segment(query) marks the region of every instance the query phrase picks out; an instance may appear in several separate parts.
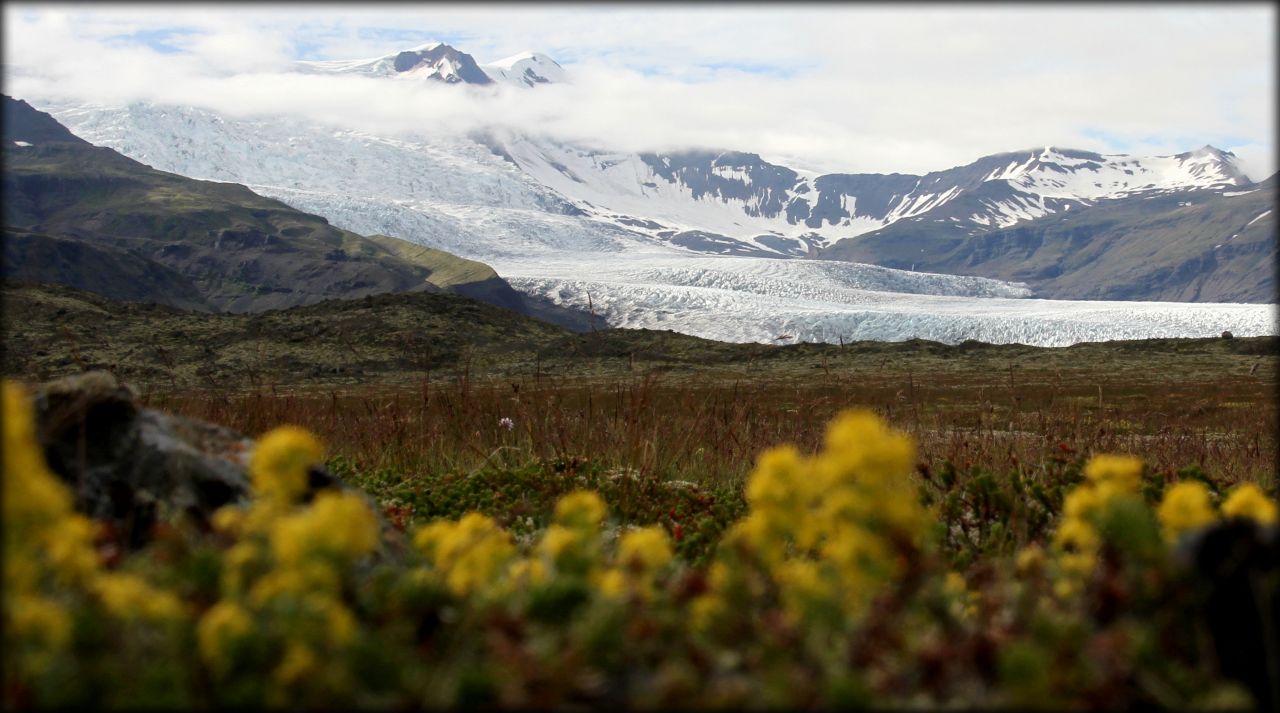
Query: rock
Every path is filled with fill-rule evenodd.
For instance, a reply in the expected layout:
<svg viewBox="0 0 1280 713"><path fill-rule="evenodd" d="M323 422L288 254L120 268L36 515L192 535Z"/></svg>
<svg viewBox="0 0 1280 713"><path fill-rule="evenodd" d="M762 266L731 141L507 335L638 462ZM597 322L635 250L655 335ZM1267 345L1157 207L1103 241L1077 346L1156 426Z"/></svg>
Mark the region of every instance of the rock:
<svg viewBox="0 0 1280 713"><path fill-rule="evenodd" d="M204 527L212 513L225 504L244 503L251 495L247 467L254 440L222 426L138 406L135 392L107 372L89 372L47 383L36 389L35 400L38 436L51 469L72 487L79 512L115 525L133 547L146 542L156 521L185 513ZM322 468L314 468L310 476L311 490L338 485L336 480Z"/></svg>
<svg viewBox="0 0 1280 713"><path fill-rule="evenodd" d="M1235 338L1231 331L1227 330L1221 333L1221 339L1230 339Z"/></svg>
<svg viewBox="0 0 1280 713"><path fill-rule="evenodd" d="M1214 524L1185 539L1177 551L1177 560L1185 570L1193 574L1192 587L1184 592L1192 596L1191 623L1209 634L1213 658L1224 676L1242 684L1252 692L1258 710L1276 710L1280 703L1280 628L1274 623L1280 620L1280 525L1263 526L1248 520L1232 519Z"/></svg>

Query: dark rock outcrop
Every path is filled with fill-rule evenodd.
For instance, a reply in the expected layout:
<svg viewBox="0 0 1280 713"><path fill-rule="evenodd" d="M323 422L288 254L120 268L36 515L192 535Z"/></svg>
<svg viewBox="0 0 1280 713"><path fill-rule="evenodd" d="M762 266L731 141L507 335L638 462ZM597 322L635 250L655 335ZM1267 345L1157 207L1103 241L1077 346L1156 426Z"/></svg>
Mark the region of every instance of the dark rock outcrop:
<svg viewBox="0 0 1280 713"><path fill-rule="evenodd" d="M146 542L156 521L186 515L201 526L222 505L244 503L251 496L247 467L255 442L239 432L217 425L138 406L134 391L107 372L93 371L43 384L36 390L35 401L38 436L50 468L73 489L77 509L90 517L114 524L132 547ZM321 468L312 469L311 490L337 485L336 480Z"/></svg>

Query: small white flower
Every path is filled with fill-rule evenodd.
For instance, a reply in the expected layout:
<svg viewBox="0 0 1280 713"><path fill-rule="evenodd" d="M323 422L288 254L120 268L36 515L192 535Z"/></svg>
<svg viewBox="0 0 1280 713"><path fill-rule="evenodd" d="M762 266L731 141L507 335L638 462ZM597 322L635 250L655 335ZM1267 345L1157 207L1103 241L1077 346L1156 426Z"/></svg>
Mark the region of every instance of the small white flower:
<svg viewBox="0 0 1280 713"><path fill-rule="evenodd" d="M509 431L513 430L514 426L514 423L512 419L508 417L504 417L499 420L498 425L503 428Z"/></svg>

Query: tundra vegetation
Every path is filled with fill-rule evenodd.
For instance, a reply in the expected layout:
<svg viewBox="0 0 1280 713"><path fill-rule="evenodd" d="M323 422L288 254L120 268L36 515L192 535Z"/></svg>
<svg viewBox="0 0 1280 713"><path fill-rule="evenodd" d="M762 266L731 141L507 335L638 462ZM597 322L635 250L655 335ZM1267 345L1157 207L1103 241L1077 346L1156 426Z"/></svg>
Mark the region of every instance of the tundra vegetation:
<svg viewBox="0 0 1280 713"><path fill-rule="evenodd" d="M243 706L707 708L786 707L1275 707L1280 676L1274 339L1154 340L1048 349L977 344L725 345L654 332L570 334L501 322L459 298L427 294L330 303L254 316L202 315L138 305L106 311L82 293L7 291L5 304L30 319L6 325L25 355L7 356L4 392L4 693L6 706ZM54 472L33 411L30 383L105 365L135 381L147 406L225 425L258 439L247 461L253 497L204 516L166 512L140 540L75 510L75 473ZM393 336L429 319L460 318L476 329L441 334L430 359ZM314 348L314 375L289 379L296 371L295 332ZM336 481L318 490L310 479L319 465Z"/></svg>

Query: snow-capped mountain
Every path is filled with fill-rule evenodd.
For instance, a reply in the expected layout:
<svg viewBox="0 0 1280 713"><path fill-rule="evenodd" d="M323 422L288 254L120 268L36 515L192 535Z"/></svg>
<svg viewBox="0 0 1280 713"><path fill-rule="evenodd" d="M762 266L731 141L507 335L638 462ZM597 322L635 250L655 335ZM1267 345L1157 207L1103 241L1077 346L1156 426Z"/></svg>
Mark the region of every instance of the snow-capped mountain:
<svg viewBox="0 0 1280 713"><path fill-rule="evenodd" d="M339 129L302 118L234 118L198 108L144 104L116 105L41 104L77 135L155 167L194 178L236 182L357 233L390 235L488 263L519 289L558 304L596 308L614 325L669 328L710 338L772 342L781 333L802 340L927 338L953 342L971 338L1044 344L1150 336L1207 336L1228 328L1238 335L1277 333L1275 314L1265 305L1037 301L1024 282L897 269L810 258L838 242L908 225L930 226L961 237L1128 197L1205 192L1227 195L1253 189L1230 153L1209 147L1169 157L1129 157L1049 147L988 156L967 165L924 174L815 174L772 163L755 154L731 151L625 153L571 146L528 131L518 136L477 125L469 139L421 131L387 136ZM449 45L433 43L370 60L299 63L300 71L475 85L533 87L567 80L563 68L545 55L525 53L483 66Z"/></svg>
<svg viewBox="0 0 1280 713"><path fill-rule="evenodd" d="M796 258L906 220L938 224L951 234L968 236L1104 201L1146 193L1250 186L1232 154L1210 146L1173 156L1139 157L1046 147L983 157L967 165L924 174L814 174L771 163L756 154L733 151L691 151L662 154L591 150L536 136L536 131L500 138L476 132L491 150L517 166L522 172L596 220L685 249L709 254ZM481 84L500 83L529 87L565 81L566 71L548 56L528 51L494 63L477 65L472 57L442 43L432 43L371 60L300 63L306 71L362 74L398 78L424 78L453 83Z"/></svg>
<svg viewBox="0 0 1280 713"><path fill-rule="evenodd" d="M683 246L712 253L795 256L908 219L942 221L969 235L1105 200L1140 194L1199 189L1228 189L1251 185L1231 153L1209 147L1173 156L1139 157L1100 154L1052 147L988 156L968 165L922 175L886 174L808 174L767 162L754 153L698 151L662 155L606 153L567 146L553 141L522 137L495 144L496 149L535 178L599 217Z"/></svg>
<svg viewBox="0 0 1280 713"><path fill-rule="evenodd" d="M466 84L483 85L493 83L488 74L480 68L472 56L441 42L432 42L393 54L366 60L304 61L298 63L300 71L311 73L353 74L439 81L450 84Z"/></svg>
<svg viewBox="0 0 1280 713"><path fill-rule="evenodd" d="M546 54L526 51L504 59L479 65L494 82L502 82L531 87L541 84L561 83L568 79L565 69Z"/></svg>
<svg viewBox="0 0 1280 713"><path fill-rule="evenodd" d="M526 87L565 81L567 76L564 68L543 53L525 52L487 64L478 64L473 56L444 43L431 42L399 52L370 59L357 60L299 61L298 70L305 73L358 75L416 80L432 80L452 84L485 85L500 83Z"/></svg>

